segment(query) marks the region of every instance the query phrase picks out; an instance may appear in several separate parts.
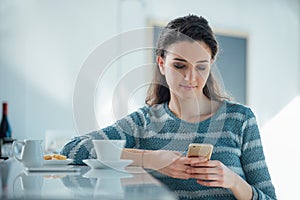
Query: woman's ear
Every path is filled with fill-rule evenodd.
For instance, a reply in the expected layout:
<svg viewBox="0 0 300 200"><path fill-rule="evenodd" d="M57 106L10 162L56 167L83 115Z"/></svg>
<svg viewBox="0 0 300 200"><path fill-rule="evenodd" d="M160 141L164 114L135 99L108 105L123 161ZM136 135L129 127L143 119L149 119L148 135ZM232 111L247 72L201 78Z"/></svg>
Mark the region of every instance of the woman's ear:
<svg viewBox="0 0 300 200"><path fill-rule="evenodd" d="M156 58L159 68L160 71L162 75L165 75L165 71L164 64L165 61L164 60L161 56L157 56L157 58Z"/></svg>

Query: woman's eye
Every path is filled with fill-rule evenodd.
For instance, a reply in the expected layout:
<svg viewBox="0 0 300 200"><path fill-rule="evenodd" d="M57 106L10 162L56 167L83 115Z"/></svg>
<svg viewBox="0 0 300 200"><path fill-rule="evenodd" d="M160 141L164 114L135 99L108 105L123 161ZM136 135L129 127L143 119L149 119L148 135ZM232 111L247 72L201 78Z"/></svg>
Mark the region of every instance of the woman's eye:
<svg viewBox="0 0 300 200"><path fill-rule="evenodd" d="M181 69L185 67L185 65L181 64L174 64L174 67L178 69Z"/></svg>
<svg viewBox="0 0 300 200"><path fill-rule="evenodd" d="M206 69L206 66L199 66L195 67L199 70L203 70L202 71Z"/></svg>

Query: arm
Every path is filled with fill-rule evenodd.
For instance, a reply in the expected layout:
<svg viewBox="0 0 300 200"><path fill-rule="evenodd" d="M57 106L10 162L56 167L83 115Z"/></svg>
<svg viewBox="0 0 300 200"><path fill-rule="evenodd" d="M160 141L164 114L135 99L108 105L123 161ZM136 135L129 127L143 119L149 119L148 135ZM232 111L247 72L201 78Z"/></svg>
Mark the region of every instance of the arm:
<svg viewBox="0 0 300 200"><path fill-rule="evenodd" d="M68 143L66 143L60 152L60 154L67 156L68 158L72 158L74 164L83 164L82 160L96 158L96 156L93 145L92 140L95 139L103 139L103 137L100 132L95 131L85 135L72 138Z"/></svg>
<svg viewBox="0 0 300 200"><path fill-rule="evenodd" d="M128 116L118 121L113 125L100 130L96 131L80 136L74 138L66 144L65 144L60 153L74 160L73 163L76 164L83 164L82 160L87 159L91 159L96 158L96 155L92 141L93 140L109 139L113 140L120 139L126 139L126 147L135 147L135 139L134 135L139 129L130 125L131 116Z"/></svg>
<svg viewBox="0 0 300 200"><path fill-rule="evenodd" d="M230 189L234 195L237 199L251 199L253 198L253 194L251 186L243 179L238 175L232 172L235 180L232 182L234 183Z"/></svg>
<svg viewBox="0 0 300 200"><path fill-rule="evenodd" d="M132 162L131 166L135 166L144 167L143 162L144 155L146 150L137 149L125 148L124 148L122 152L121 158L124 159L133 160L133 164Z"/></svg>
<svg viewBox="0 0 300 200"><path fill-rule="evenodd" d="M186 179L190 178L190 174L186 171L193 168L190 165L194 158L183 157L179 152L164 150L149 150L133 149L125 148L122 153L121 158L124 159L129 159L135 161L131 165L135 166L139 166L141 167L158 171L161 173L174 178ZM199 157L198 160L202 161Z"/></svg>
<svg viewBox="0 0 300 200"><path fill-rule="evenodd" d="M131 165L135 166L139 166L145 168L151 169L158 170L162 169L168 166L181 157L181 154L177 152L164 150L144 150L138 149L124 148L121 157L123 159L129 159L134 161Z"/></svg>
<svg viewBox="0 0 300 200"><path fill-rule="evenodd" d="M262 145L260 137L259 131L255 117L251 110L249 110L248 119L244 122L243 126L242 149L241 158L241 162L245 175L247 182L251 185L253 193L253 199L276 199L275 189L271 181L271 178L266 164Z"/></svg>
<svg viewBox="0 0 300 200"><path fill-rule="evenodd" d="M275 191L271 181L269 173L266 165L261 143L260 137L256 121L254 115L251 110L247 110L246 115L245 113L246 118L241 128L241 151L240 162L245 175L245 180L226 166L221 162L217 160L205 161L196 161L191 165L197 167L187 171L191 174L191 178L196 178L198 183L205 186L229 188L237 199L276 199Z"/></svg>

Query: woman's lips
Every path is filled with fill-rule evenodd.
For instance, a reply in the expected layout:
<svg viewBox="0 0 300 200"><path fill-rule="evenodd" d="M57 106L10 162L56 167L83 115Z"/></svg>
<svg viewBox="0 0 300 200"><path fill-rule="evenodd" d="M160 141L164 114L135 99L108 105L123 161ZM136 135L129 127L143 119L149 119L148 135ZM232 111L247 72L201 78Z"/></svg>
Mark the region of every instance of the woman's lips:
<svg viewBox="0 0 300 200"><path fill-rule="evenodd" d="M198 86L185 85L179 85L182 87L186 89L193 89L197 87Z"/></svg>

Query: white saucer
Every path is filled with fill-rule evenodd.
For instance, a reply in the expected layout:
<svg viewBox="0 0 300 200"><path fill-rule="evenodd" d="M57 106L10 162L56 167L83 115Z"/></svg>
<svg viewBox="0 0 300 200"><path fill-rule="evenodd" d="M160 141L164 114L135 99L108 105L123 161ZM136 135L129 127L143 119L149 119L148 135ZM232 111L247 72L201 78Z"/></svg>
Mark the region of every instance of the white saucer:
<svg viewBox="0 0 300 200"><path fill-rule="evenodd" d="M73 162L73 159L68 159L64 160L44 160L43 164L44 166L48 165L46 166L51 165L67 165Z"/></svg>
<svg viewBox="0 0 300 200"><path fill-rule="evenodd" d="M103 161L96 159L87 159L82 161L89 166L94 169L101 169L110 168L118 170L122 170L127 166L133 162L133 160L127 160L109 161Z"/></svg>

